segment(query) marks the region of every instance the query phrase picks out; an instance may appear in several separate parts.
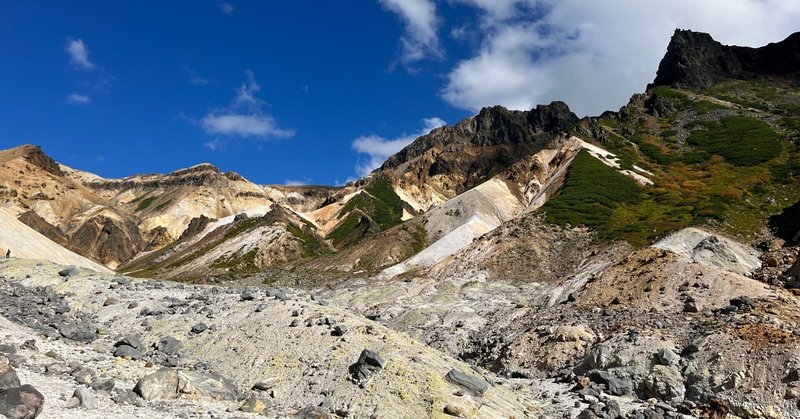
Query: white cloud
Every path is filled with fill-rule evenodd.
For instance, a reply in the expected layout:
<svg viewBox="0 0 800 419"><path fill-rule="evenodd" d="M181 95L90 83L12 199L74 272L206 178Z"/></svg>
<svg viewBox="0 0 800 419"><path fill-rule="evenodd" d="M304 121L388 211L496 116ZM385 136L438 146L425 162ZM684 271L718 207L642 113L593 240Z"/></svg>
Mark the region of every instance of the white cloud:
<svg viewBox="0 0 800 419"><path fill-rule="evenodd" d="M482 45L472 57L457 63L450 72L440 96L456 107L472 110L498 104L517 109L529 109L539 103L548 103L553 100L564 100L579 114L597 114L608 109L614 110L627 102L631 94L642 91L652 80L674 29L679 28L708 32L717 40L725 44L757 46L781 40L797 29L796 22L800 21L800 3L777 0L677 0L666 2L647 2L632 0L609 0L597 3L575 0L450 0L456 3L467 4L477 10L483 35Z"/></svg>
<svg viewBox="0 0 800 419"><path fill-rule="evenodd" d="M277 138L292 138L296 131L280 128L274 117L262 110L264 102L255 95L260 91L260 87L257 83L254 75L250 70L246 70L246 79L236 91L236 95L232 104L224 108L213 109L199 122L207 134L246 138L258 138L262 139ZM207 148L216 150L206 143Z"/></svg>
<svg viewBox="0 0 800 419"><path fill-rule="evenodd" d="M223 114L208 114L202 119L201 123L206 132L213 135L223 135L245 137L258 137L289 138L293 136L295 132L291 130L280 129L273 118L267 115L260 115L252 114L248 115L230 114L221 113Z"/></svg>
<svg viewBox="0 0 800 419"><path fill-rule="evenodd" d="M436 13L436 6L434 0L379 0L380 4L388 10L398 15L402 20L405 26L403 35L400 40L401 44L401 54L400 61L406 65L410 65L425 58L442 58L444 53L440 46L437 32L440 21Z"/></svg>
<svg viewBox="0 0 800 419"><path fill-rule="evenodd" d="M220 3L220 8L221 10L225 15L232 16L236 7L231 4L227 3L222 2L224 3Z"/></svg>
<svg viewBox="0 0 800 419"><path fill-rule="evenodd" d="M94 68L94 64L90 62L88 55L88 49L82 39L69 39L66 48L66 50L70 56L70 61L73 67L80 69L90 69Z"/></svg>
<svg viewBox="0 0 800 419"><path fill-rule="evenodd" d="M73 105L85 105L91 103L91 98L87 95L80 94L76 93L72 93L66 97L66 102Z"/></svg>
<svg viewBox="0 0 800 419"><path fill-rule="evenodd" d="M359 161L356 167L357 174L362 177L367 175L380 166L390 156L396 153L412 142L417 138L428 133L434 129L446 125L446 122L438 117L423 119L423 127L417 132L410 134L404 134L399 137L393 139L389 139L376 135L363 136L355 139L351 145L358 153L367 155L367 160Z"/></svg>

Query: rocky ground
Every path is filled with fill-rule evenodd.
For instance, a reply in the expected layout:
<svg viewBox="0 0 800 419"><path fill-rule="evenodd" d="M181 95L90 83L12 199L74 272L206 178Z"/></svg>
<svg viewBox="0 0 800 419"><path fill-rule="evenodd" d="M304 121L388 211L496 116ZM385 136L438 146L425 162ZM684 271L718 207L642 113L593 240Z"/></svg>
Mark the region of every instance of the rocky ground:
<svg viewBox="0 0 800 419"><path fill-rule="evenodd" d="M354 279L332 289L311 291L250 285L210 286L131 278L22 259L0 260L0 395L0 411L10 417L58 417L293 417L412 418L435 417L500 418L800 418L800 305L790 290L754 278L777 269L791 270L794 252L776 249L765 252L698 230L685 230L650 248L594 250L586 232L549 231L549 237L583 246L583 250L562 255L563 264L540 265L536 258L552 260L553 256L532 252L526 264L554 273L535 280L494 278L499 266L491 256L493 247L515 247L514 235L528 237L511 227L474 243L471 250L485 256L452 261L445 267L394 278ZM784 253L777 268L768 259Z"/></svg>
<svg viewBox="0 0 800 419"><path fill-rule="evenodd" d="M29 383L45 398L40 417L245 417L264 414L273 417L440 417L445 415L471 417L572 417L583 406L568 392L570 385L553 381L501 377L458 360L376 322L335 307L316 296L286 289L249 288L241 289L136 280L86 272L64 271L48 263L13 259L0 264L1 309L0 330L4 345L0 350L20 380L8 388ZM35 399L20 404L37 407Z"/></svg>
<svg viewBox="0 0 800 419"><path fill-rule="evenodd" d="M797 368L800 364L800 305L791 291L744 275L759 276L769 267L769 257L752 248L700 230L687 229L652 247L633 251L593 252L571 275L548 277L547 281L503 281L493 277L494 264L480 262L480 257L472 257L456 269L443 269L435 280L423 274L390 281L354 281L328 292L330 300L411 335L444 352L506 377L553 378L571 385L573 394L595 396L609 393L628 397L644 417L712 417L799 418ZM515 245L510 231L488 239L507 247ZM492 255L491 247L480 241L474 245L479 255ZM536 264L537 252L529 252L529 264ZM581 417L605 417L592 410ZM791 256L784 257L783 269L789 269ZM654 405L660 412L646 413Z"/></svg>

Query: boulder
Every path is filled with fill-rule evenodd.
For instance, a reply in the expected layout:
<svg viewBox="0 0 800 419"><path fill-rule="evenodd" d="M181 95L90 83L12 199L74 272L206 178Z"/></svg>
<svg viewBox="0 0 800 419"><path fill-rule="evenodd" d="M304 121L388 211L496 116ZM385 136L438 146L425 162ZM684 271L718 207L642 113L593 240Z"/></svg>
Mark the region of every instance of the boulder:
<svg viewBox="0 0 800 419"><path fill-rule="evenodd" d="M62 277L68 277L75 276L79 274L79 269L74 266L70 266L64 269L63 269L58 272L58 275Z"/></svg>
<svg viewBox="0 0 800 419"><path fill-rule="evenodd" d="M645 379L644 384L646 390L649 397L654 397L663 400L669 400L683 397L686 391L682 375L679 369L675 366L659 365L654 365L649 374Z"/></svg>
<svg viewBox="0 0 800 419"><path fill-rule="evenodd" d="M140 351L145 349L145 345L139 337L135 335L129 335L124 337L115 343L114 347L128 346L136 349Z"/></svg>
<svg viewBox="0 0 800 419"><path fill-rule="evenodd" d="M657 351L656 356L658 361L661 365L676 366L680 363L680 356L668 348L662 348Z"/></svg>
<svg viewBox="0 0 800 419"><path fill-rule="evenodd" d="M328 419L332 416L327 412L318 407L308 407L298 411L292 417L295 419Z"/></svg>
<svg viewBox="0 0 800 419"><path fill-rule="evenodd" d="M455 369L451 369L447 374L446 377L449 381L466 389L477 395L482 396L489 387L489 384L481 378L471 376L463 373Z"/></svg>
<svg viewBox="0 0 800 419"><path fill-rule="evenodd" d="M275 387L281 383L281 379L278 377L272 377L262 381L258 382L253 385L252 389L259 391L267 391Z"/></svg>
<svg viewBox="0 0 800 419"><path fill-rule="evenodd" d="M612 365L613 353L609 347L604 345L598 345L590 350L585 362L588 369L605 369Z"/></svg>
<svg viewBox="0 0 800 419"><path fill-rule="evenodd" d="M41 412L44 405L44 396L32 386L26 384L19 387L0 391L0 414L10 419L35 419Z"/></svg>
<svg viewBox="0 0 800 419"><path fill-rule="evenodd" d="M21 383L14 369L7 365L2 365L0 368L0 391L4 391L9 389L16 388L20 387Z"/></svg>
<svg viewBox="0 0 800 419"><path fill-rule="evenodd" d="M201 322L201 323L196 324L191 328L191 332L195 334L199 334L205 331L209 328L206 324Z"/></svg>
<svg viewBox="0 0 800 419"><path fill-rule="evenodd" d="M262 415L265 415L272 406L272 402L267 399L263 399L256 397L250 397L245 401L239 409L239 411L250 413L254 413Z"/></svg>
<svg viewBox="0 0 800 419"><path fill-rule="evenodd" d="M168 355L172 355L177 353L181 346L181 342L173 337L163 337L156 343L155 348L160 351Z"/></svg>
<svg viewBox="0 0 800 419"><path fill-rule="evenodd" d="M79 401L79 405L87 409L94 409L97 407L94 393L89 389L85 387L77 387L71 397L75 398Z"/></svg>
<svg viewBox="0 0 800 419"><path fill-rule="evenodd" d="M121 345L116 348L113 355L116 357L124 358L128 359L137 360L141 358L142 354L139 350L133 347L126 345Z"/></svg>
<svg viewBox="0 0 800 419"><path fill-rule="evenodd" d="M367 381L373 373L374 373L385 367L385 362L381 356L376 352L368 349L364 349L361 354L357 362L349 367L350 373L354 380L361 382Z"/></svg>
<svg viewBox="0 0 800 419"><path fill-rule="evenodd" d="M195 371L178 371L173 369L163 368L153 373L141 378L134 388L134 392L146 400L169 399L175 399L183 395L191 397L206 397L218 400L236 400L239 394L238 390L235 385L218 375Z"/></svg>

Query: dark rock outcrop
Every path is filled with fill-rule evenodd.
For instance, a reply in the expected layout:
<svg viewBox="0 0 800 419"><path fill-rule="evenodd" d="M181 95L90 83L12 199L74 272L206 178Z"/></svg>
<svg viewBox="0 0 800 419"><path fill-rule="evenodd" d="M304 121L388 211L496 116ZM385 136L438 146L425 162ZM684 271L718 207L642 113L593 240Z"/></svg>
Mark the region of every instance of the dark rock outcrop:
<svg viewBox="0 0 800 419"><path fill-rule="evenodd" d="M394 179L402 177L404 183L421 184L427 183L441 183L441 187L447 194L453 196L480 184L492 175L507 169L519 161L539 151L580 121L564 102L554 102L548 105L540 105L529 111L509 110L501 106L483 108L475 117L466 119L452 126L440 127L417 139L401 151L387 159L379 171ZM430 182L430 179L439 176L439 181Z"/></svg>
<svg viewBox="0 0 800 419"><path fill-rule="evenodd" d="M63 176L65 175L56 161L43 152L40 146L34 145L25 145L20 147L23 150L25 159L32 164L39 167L48 172L58 176Z"/></svg>
<svg viewBox="0 0 800 419"><path fill-rule="evenodd" d="M69 240L62 230L46 221L46 220L33 211L27 211L19 216L18 220L40 233L51 240L65 247L70 248Z"/></svg>
<svg viewBox="0 0 800 419"><path fill-rule="evenodd" d="M92 257L104 264L113 263L121 264L130 260L138 253L142 240L138 226L132 221L120 221L104 216L97 216L87 221L71 235L70 241L76 248L85 249L82 254Z"/></svg>
<svg viewBox="0 0 800 419"><path fill-rule="evenodd" d="M188 226L181 235L178 240L180 241L193 236L203 231L213 219L212 219L204 215L199 216L201 217L196 217L191 220Z"/></svg>
<svg viewBox="0 0 800 419"><path fill-rule="evenodd" d="M671 86L690 89L699 89L706 88L727 78L750 79L762 76L791 76L800 73L800 32L792 34L783 41L756 48L723 45L712 38L710 34L677 29L670 42L666 53L659 66L655 80L649 87L658 86Z"/></svg>

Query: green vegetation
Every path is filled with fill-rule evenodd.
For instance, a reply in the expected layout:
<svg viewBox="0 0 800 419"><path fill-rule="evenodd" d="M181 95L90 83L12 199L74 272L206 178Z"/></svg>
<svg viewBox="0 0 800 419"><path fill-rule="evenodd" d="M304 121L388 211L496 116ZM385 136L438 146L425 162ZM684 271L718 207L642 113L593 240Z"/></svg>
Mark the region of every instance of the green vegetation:
<svg viewBox="0 0 800 419"><path fill-rule="evenodd" d="M326 245L316 236L308 233L301 227L290 222L287 225L287 231L300 241L302 243L303 253L303 257L310 257L322 255L330 253L330 251Z"/></svg>
<svg viewBox="0 0 800 419"><path fill-rule="evenodd" d="M140 201L136 209L137 212L140 211L144 210L150 206L156 198L157 197L150 196Z"/></svg>
<svg viewBox="0 0 800 419"><path fill-rule="evenodd" d="M361 236L355 232L356 226L359 226L362 217L359 212L349 214L341 224L328 234L327 238L332 240L333 245L337 248L342 248L346 244L350 244L356 241Z"/></svg>
<svg viewBox="0 0 800 419"><path fill-rule="evenodd" d="M327 236L338 249L357 242L364 237L371 231L385 230L401 223L403 211L403 203L399 196L395 193L390 183L386 179L380 178L375 180L361 193L352 198L339 212L339 217L348 214L344 221ZM372 223L361 223L362 215L366 215ZM379 229L372 227L373 222Z"/></svg>
<svg viewBox="0 0 800 419"><path fill-rule="evenodd" d="M665 86L656 86L649 91L654 94L663 97L673 99L677 99L681 101L688 101L689 97L684 93L674 90L669 87Z"/></svg>
<svg viewBox="0 0 800 419"><path fill-rule="evenodd" d="M158 212L161 211L171 205L173 201L174 200L170 199L160 204L154 208L154 211Z"/></svg>
<svg viewBox="0 0 800 419"><path fill-rule="evenodd" d="M708 113L713 110L720 109L727 109L723 106L706 100L701 100L693 103L693 109L699 114L704 114Z"/></svg>
<svg viewBox="0 0 800 419"><path fill-rule="evenodd" d="M722 156L730 163L739 166L750 166L771 160L779 156L782 150L780 135L765 122L746 116L731 116L722 119L718 122L703 122L702 125L707 129L698 129L693 131L689 138L689 143L710 153Z"/></svg>
<svg viewBox="0 0 800 419"><path fill-rule="evenodd" d="M226 269L229 273L242 274L249 274L258 272L260 270L256 262L258 255L259 248L255 248L241 255L236 254L226 258L222 257L216 260L211 264L211 268L218 269Z"/></svg>
<svg viewBox="0 0 800 419"><path fill-rule="evenodd" d="M613 211L620 205L625 203L635 204L641 201L643 194L636 182L628 177L609 167L590 155L586 150L582 150L575 158L568 172L563 189L560 194L552 199L543 207L546 212L546 221L561 225L569 224L574 225L584 225L596 228L601 233L610 233L610 223Z"/></svg>
<svg viewBox="0 0 800 419"><path fill-rule="evenodd" d="M384 179L377 179L369 186L365 190L371 197L375 198L374 204L374 212L370 215L374 222L381 226L382 229L386 229L398 224L401 222L403 211L403 202L393 189L390 183Z"/></svg>
<svg viewBox="0 0 800 419"><path fill-rule="evenodd" d="M587 182L575 187L576 172L580 177L581 169L571 169L561 194L543 207L548 222L583 224L596 230L601 238L612 240L623 239L635 245L647 245L667 233L684 227L703 224L744 240L754 239L769 217L781 213L785 207L800 200L800 117L793 110L800 107L800 89L784 81L738 81L727 81L700 93L723 99L750 108L767 110L763 117L754 118L752 110L721 105L710 100L696 99L670 88L658 87L650 91L669 101L676 111L656 116L633 106L617 123L602 123L609 135L602 145L619 156L625 169L637 165L653 173L647 176L656 183L651 187L640 187L642 196L636 203L620 197L608 205L606 194L612 190L607 181ZM725 109L721 120L696 120L716 109ZM604 174L583 177L602 179Z"/></svg>

